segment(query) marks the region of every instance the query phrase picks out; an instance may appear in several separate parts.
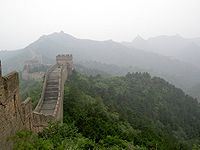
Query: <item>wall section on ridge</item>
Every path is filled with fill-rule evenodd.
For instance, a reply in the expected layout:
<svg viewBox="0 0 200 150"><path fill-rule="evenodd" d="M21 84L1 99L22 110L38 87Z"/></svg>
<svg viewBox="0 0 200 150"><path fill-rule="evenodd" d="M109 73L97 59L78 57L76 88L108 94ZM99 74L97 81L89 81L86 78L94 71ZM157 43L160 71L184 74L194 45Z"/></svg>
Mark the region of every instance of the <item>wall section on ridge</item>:
<svg viewBox="0 0 200 150"><path fill-rule="evenodd" d="M71 74L74 67L73 64L72 55L57 55L56 58L57 64L48 69L52 71L56 67L60 67L61 71L59 77L59 94L56 105L53 115L47 115L43 114L39 111L41 104L45 96L43 92L43 99L41 98L38 105L34 111L32 109L32 105L31 98L27 98L23 103L20 98L19 89L19 76L17 72L12 72L6 76L2 76L1 71L1 60L0 63L0 150L8 150L12 149L12 141L8 139L13 136L18 130L25 129L31 130L37 133L43 130L43 128L47 127L49 122L53 122L58 121L62 122L63 118L63 104L64 90L64 86L65 82L70 74ZM47 84L44 80L43 90ZM44 75L47 77L49 72Z"/></svg>

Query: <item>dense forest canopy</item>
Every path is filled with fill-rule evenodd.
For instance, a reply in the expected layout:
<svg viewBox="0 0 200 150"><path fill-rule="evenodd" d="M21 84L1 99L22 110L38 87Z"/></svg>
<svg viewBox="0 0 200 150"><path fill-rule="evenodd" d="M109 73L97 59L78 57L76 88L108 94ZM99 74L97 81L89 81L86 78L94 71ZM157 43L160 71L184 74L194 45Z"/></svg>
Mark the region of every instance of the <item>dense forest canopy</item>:
<svg viewBox="0 0 200 150"><path fill-rule="evenodd" d="M74 72L69 81L67 81L65 86L64 109L64 124L50 124L48 128L38 135L25 131L19 132L14 138L16 149L33 147L37 149L139 149L163 149L167 150L190 149L198 149L197 145L200 144L200 106L197 101L197 100L187 95L180 89L179 89L160 78L156 77L152 77L147 73L129 73L125 76L119 77L104 77L100 75L94 76L88 76L75 72Z"/></svg>

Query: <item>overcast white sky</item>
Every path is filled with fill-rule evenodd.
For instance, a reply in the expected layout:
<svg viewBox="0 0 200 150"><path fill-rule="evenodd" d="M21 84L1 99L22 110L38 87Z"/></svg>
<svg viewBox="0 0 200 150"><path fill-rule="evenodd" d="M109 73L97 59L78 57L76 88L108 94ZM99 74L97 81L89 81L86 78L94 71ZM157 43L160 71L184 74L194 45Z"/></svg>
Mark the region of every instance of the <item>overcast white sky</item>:
<svg viewBox="0 0 200 150"><path fill-rule="evenodd" d="M48 34L62 30L67 33L79 38L85 38L99 40L103 40L112 39L116 41L129 41L139 34L140 35L145 38L160 35L170 35L179 34L185 37L200 37L200 0L0 0L0 50L8 49L14 49L23 48L44 34Z"/></svg>

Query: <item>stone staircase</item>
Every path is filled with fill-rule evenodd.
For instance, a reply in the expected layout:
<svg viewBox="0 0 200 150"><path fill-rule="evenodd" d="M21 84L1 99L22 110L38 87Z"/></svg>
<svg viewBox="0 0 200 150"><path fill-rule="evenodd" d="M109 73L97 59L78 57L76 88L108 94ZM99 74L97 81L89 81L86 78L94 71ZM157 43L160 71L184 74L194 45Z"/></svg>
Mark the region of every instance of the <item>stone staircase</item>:
<svg viewBox="0 0 200 150"><path fill-rule="evenodd" d="M38 103L32 114L33 122L33 130L38 133L38 132L42 132L43 128L47 127L49 122L53 122L57 121L61 123L63 122L63 106L64 90L64 86L65 82L70 74L72 73L73 67L72 55L66 54L68 55L57 55L56 58L56 64L50 67L45 74L43 82L43 86L42 90L41 97L38 102Z"/></svg>
<svg viewBox="0 0 200 150"><path fill-rule="evenodd" d="M47 77L47 81L44 93L44 99L40 109L40 113L44 114L45 115L53 115L58 99L59 93L59 89L60 91L59 86L60 85L59 76L61 71L62 70L58 67L53 70L53 71L49 73Z"/></svg>

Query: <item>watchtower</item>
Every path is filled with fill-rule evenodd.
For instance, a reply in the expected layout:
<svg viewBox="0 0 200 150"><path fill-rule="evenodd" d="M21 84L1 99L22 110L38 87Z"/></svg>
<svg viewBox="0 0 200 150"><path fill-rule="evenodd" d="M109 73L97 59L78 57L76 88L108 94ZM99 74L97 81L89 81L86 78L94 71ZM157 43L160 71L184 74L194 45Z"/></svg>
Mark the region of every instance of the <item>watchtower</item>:
<svg viewBox="0 0 200 150"><path fill-rule="evenodd" d="M56 61L58 65L66 65L67 66L67 70L70 71L72 71L74 69L73 62L73 58L72 54L68 54L64 55L57 55L56 57Z"/></svg>

